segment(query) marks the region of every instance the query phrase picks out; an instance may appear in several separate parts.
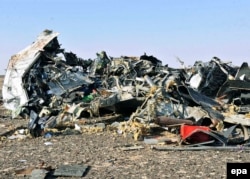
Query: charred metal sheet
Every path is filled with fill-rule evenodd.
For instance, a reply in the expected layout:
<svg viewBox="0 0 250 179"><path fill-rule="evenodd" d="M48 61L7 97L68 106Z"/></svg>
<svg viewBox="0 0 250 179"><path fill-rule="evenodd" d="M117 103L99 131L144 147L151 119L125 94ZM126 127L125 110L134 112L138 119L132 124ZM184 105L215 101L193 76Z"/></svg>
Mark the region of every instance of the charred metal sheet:
<svg viewBox="0 0 250 179"><path fill-rule="evenodd" d="M250 92L250 81L248 82L249 81L235 80L230 80L229 82L228 80L229 89L236 90L249 90Z"/></svg>
<svg viewBox="0 0 250 179"><path fill-rule="evenodd" d="M77 88L82 86L83 84L85 85L89 85L93 83L90 79L82 75L80 72L72 73L69 71L65 71L67 72L62 72L62 74L57 78L52 79L52 80L47 83L50 89L48 92L49 94L53 94L59 96L67 92L71 92Z"/></svg>
<svg viewBox="0 0 250 179"><path fill-rule="evenodd" d="M193 75L191 75L189 82L190 82L190 86L195 89L200 93L205 95L209 97L215 97L221 85L230 77L235 75L236 73L236 69L232 67L228 64L223 62L218 58L217 57L213 57L213 58L210 62L206 63L205 63L199 61L194 64L193 69L195 71Z"/></svg>
<svg viewBox="0 0 250 179"><path fill-rule="evenodd" d="M178 89L178 90L180 94L181 95L188 100L189 100L196 103L196 104L207 107L216 107L220 106L220 104L211 98L200 93L191 88L183 86L179 86Z"/></svg>
<svg viewBox="0 0 250 179"><path fill-rule="evenodd" d="M230 127L225 131L223 131L223 136L227 139L227 143L230 144L240 144L244 143L244 142L249 140L249 138L248 131L246 127L240 124L238 124ZM238 130L239 129L241 130Z"/></svg>
<svg viewBox="0 0 250 179"><path fill-rule="evenodd" d="M244 62L239 69L236 75L235 79L237 80L241 80L250 81L250 66L249 68L248 63Z"/></svg>
<svg viewBox="0 0 250 179"><path fill-rule="evenodd" d="M218 97L222 97L225 102L228 103L236 103L236 105L248 105L250 101L250 83L249 81L237 80L228 80L222 85L217 94Z"/></svg>

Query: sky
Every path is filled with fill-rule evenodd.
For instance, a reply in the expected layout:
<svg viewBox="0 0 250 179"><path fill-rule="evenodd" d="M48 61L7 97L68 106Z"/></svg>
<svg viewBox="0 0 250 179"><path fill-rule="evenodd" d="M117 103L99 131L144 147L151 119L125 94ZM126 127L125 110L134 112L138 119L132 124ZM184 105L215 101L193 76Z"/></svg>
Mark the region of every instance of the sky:
<svg viewBox="0 0 250 179"><path fill-rule="evenodd" d="M209 61L215 56L226 62L231 61L233 65L239 66L244 62L250 62L250 1L244 0L165 0L72 0L1 0L0 9L0 58L1 62L0 74L5 74L8 62L12 55L17 53L36 40L37 36L45 29L52 30L61 33L58 37L59 42L66 51L71 51L83 59L96 58L96 53L105 50L108 55L113 57L128 56L139 56L143 54L152 55L171 67L180 67L179 62L175 59L180 58L187 65L193 65L195 61L200 60L205 62Z"/></svg>

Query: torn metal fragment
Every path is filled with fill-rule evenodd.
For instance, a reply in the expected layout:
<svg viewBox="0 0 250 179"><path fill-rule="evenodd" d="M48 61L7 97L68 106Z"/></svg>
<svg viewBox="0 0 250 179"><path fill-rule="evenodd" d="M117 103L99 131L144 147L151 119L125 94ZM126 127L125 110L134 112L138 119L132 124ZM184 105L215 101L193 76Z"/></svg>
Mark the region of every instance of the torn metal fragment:
<svg viewBox="0 0 250 179"><path fill-rule="evenodd" d="M82 165L62 165L60 166L54 171L53 175L55 176L59 176L76 177L83 177L85 173L88 168L88 166Z"/></svg>
<svg viewBox="0 0 250 179"><path fill-rule="evenodd" d="M121 150L126 151L135 150L144 149L144 147L142 146L124 146L126 147L121 147Z"/></svg>
<svg viewBox="0 0 250 179"><path fill-rule="evenodd" d="M46 30L41 34L40 34L35 42L17 54L11 57L8 66L5 76L4 82L2 90L4 105L7 109L14 110L20 106L21 106L27 103L29 99L27 93L23 87L23 78L27 73L30 68L32 68L32 66L41 56L43 49L49 46L53 41L59 34L59 33L54 32Z"/></svg>

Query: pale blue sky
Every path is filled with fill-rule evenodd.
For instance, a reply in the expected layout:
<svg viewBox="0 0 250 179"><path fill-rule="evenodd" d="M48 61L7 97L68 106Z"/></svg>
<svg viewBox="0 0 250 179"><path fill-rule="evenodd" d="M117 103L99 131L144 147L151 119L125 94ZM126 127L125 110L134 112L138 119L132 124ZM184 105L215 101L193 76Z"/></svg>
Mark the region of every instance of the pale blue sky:
<svg viewBox="0 0 250 179"><path fill-rule="evenodd" d="M0 57L1 63L0 74L4 74L10 57L32 43L41 32L45 29L53 30L60 33L58 40L67 51L71 51L84 59L95 58L95 53L105 50L109 56L118 57L122 55L140 56L145 52L149 55L153 55L164 62L163 63L173 67L179 67L176 57L180 58L188 65L192 65L196 60L209 61L214 55L226 61L231 61L236 65L240 65L244 61L250 62L250 1L244 0L165 0L73 0L1 0L0 9L1 36L0 49Z"/></svg>

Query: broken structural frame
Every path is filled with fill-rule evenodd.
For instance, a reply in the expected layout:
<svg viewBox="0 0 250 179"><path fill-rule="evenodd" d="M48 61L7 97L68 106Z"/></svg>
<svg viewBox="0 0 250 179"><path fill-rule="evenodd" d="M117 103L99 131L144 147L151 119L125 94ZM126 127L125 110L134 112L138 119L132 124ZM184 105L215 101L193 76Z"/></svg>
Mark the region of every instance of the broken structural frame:
<svg viewBox="0 0 250 179"><path fill-rule="evenodd" d="M153 123L163 126L185 123L195 125L207 126L217 134L223 130L228 130L233 124L238 123L248 127L247 116L250 111L249 103L250 99L250 71L247 63L243 63L241 67L235 67L222 61L215 56L210 62L204 63L198 60L193 67L178 69L170 68L155 57L144 54L140 57L134 57L122 56L118 58L108 57L106 52L97 53L97 58L85 60L77 57L73 52L66 52L61 48L57 39L58 33L45 30L35 42L11 58L9 62L2 89L4 106L13 111L12 116L20 115L30 119L28 127L33 136L39 136L46 127L54 127L65 122L109 115L120 114L130 117L128 122L137 121L145 125ZM241 117L242 121L236 121L234 116ZM249 139L243 138L240 142L245 142ZM164 120L160 117L167 117L169 120Z"/></svg>

